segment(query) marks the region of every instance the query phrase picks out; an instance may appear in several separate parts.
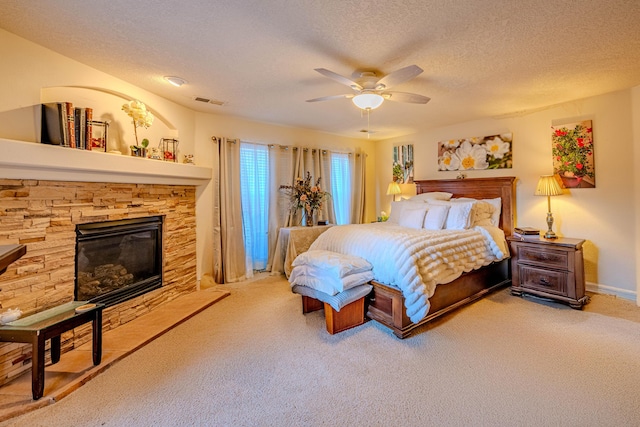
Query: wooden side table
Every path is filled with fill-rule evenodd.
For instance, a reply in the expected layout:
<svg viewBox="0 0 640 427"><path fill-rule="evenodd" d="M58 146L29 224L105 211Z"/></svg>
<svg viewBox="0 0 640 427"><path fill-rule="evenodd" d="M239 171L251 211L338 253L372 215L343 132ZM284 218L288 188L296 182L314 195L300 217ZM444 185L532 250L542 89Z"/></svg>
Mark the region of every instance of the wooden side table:
<svg viewBox="0 0 640 427"><path fill-rule="evenodd" d="M512 281L511 294L520 296L524 293L535 295L567 303L573 308L580 309L589 301L589 297L585 294L585 279L582 246L585 240L568 238L546 239L542 237L524 238L508 237L511 250L511 257Z"/></svg>
<svg viewBox="0 0 640 427"><path fill-rule="evenodd" d="M97 365L101 363L102 349L102 312L105 304L97 304L92 308L76 314L75 309L88 303L75 301L22 318L0 327L0 341L26 343L32 344L32 393L34 401L41 398L44 391L44 384L45 346L46 340L51 339L51 361L53 365L60 360L61 344L60 335L65 332L88 322L92 322L93 332L93 364Z"/></svg>

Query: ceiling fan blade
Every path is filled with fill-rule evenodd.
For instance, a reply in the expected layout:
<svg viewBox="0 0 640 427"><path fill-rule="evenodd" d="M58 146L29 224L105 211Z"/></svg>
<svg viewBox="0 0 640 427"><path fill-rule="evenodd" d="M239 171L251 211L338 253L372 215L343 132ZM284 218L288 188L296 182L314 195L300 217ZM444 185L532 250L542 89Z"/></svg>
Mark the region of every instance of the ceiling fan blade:
<svg viewBox="0 0 640 427"><path fill-rule="evenodd" d="M348 78L331 71L324 68L318 68L314 70L316 71L324 76L329 78L340 83L350 87L355 90L363 90L362 86Z"/></svg>
<svg viewBox="0 0 640 427"><path fill-rule="evenodd" d="M336 95L328 96L317 98L307 100L306 102L314 102L330 100L337 99L349 99L353 98L354 94L344 94L340 95Z"/></svg>
<svg viewBox="0 0 640 427"><path fill-rule="evenodd" d="M383 90L402 83L411 79L417 76L423 72L421 68L416 65L411 65L395 71L381 78L376 84L376 90Z"/></svg>
<svg viewBox="0 0 640 427"><path fill-rule="evenodd" d="M425 104L429 102L430 98L422 95L410 93L400 92L392 91L394 92L385 92L381 94L384 98L393 101L410 103Z"/></svg>

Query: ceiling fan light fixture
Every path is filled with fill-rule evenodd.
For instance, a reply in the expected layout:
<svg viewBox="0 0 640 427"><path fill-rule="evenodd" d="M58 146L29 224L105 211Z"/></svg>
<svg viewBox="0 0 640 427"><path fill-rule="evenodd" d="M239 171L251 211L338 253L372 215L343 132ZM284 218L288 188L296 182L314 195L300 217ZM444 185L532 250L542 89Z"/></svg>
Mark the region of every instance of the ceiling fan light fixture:
<svg viewBox="0 0 640 427"><path fill-rule="evenodd" d="M352 102L358 107L364 110L370 110L378 108L383 102L384 98L380 95L372 93L366 93L362 94L358 94L352 98Z"/></svg>

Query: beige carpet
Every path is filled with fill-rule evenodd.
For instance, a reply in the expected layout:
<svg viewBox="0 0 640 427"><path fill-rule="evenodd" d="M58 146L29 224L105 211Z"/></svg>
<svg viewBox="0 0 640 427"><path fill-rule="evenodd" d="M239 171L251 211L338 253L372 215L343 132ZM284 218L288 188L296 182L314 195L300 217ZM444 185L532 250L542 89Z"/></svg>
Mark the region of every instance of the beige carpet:
<svg viewBox="0 0 640 427"><path fill-rule="evenodd" d="M22 426L206 426L472 426L640 426L640 309L630 302L598 295L582 312L558 304L514 297L505 289L456 312L401 341L387 329L375 322L332 336L326 332L322 313L301 314L300 297L291 293L285 279L270 277L227 287L231 295L121 361L61 401L3 424Z"/></svg>

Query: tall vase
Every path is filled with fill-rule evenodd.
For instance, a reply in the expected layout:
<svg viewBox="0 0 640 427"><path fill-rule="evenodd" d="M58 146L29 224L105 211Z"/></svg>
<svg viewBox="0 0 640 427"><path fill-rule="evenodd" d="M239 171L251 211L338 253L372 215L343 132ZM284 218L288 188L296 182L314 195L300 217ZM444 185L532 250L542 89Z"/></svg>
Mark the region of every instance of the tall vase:
<svg viewBox="0 0 640 427"><path fill-rule="evenodd" d="M314 216L315 212L316 211L312 210L309 212L308 213L305 209L305 225L309 227L314 226Z"/></svg>

